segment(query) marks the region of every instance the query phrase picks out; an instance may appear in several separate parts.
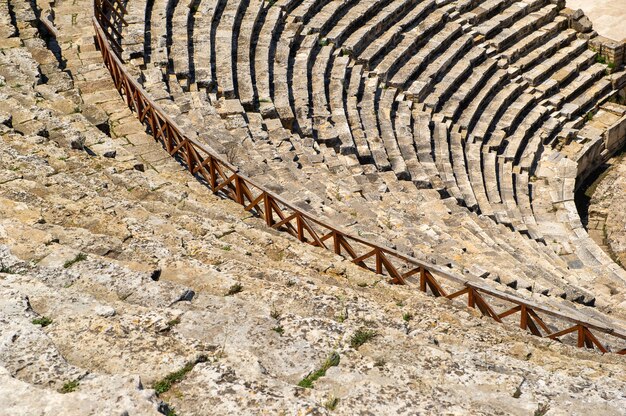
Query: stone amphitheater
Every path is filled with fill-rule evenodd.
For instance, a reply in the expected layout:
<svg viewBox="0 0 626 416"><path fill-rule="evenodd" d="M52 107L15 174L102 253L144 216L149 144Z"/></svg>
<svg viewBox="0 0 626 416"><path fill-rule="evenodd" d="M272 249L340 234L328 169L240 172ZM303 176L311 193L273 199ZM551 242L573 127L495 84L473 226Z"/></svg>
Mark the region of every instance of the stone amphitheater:
<svg viewBox="0 0 626 416"><path fill-rule="evenodd" d="M0 415L414 415L418 414L527 415L625 415L626 403L626 234L626 159L622 154L626 140L626 43L607 27L605 8L557 0L0 0ZM625 0L598 4L626 11Z"/></svg>

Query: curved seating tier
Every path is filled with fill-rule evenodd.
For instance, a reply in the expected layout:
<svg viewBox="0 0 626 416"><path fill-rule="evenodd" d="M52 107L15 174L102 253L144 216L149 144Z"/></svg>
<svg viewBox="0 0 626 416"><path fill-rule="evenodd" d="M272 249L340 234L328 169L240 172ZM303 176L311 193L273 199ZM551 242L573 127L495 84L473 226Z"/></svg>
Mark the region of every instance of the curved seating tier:
<svg viewBox="0 0 626 416"><path fill-rule="evenodd" d="M382 0L367 2L335 0L157 0L150 2L132 1L125 50L147 91L172 114L190 136L199 138L240 166L247 174L288 199L302 202L330 221L407 252L504 284L611 309L623 301L626 273L568 246L567 240L582 242L586 237L569 221L562 221L562 202L552 197L558 181L545 174L554 163L542 168L546 156L555 157L562 134L571 137L582 117L613 93L606 66L596 62L596 54L587 48L589 36L570 29L560 2L547 0L490 0L486 1Z"/></svg>

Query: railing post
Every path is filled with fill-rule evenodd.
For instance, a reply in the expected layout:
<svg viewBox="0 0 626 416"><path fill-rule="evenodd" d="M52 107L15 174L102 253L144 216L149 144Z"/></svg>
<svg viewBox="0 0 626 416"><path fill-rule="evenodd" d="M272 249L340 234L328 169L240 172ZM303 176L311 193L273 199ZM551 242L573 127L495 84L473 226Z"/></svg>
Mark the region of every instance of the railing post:
<svg viewBox="0 0 626 416"><path fill-rule="evenodd" d="M163 142L165 146L166 151L171 154L171 150L172 150L170 139L169 124L165 119L160 129Z"/></svg>
<svg viewBox="0 0 626 416"><path fill-rule="evenodd" d="M332 234L334 249L335 254L341 255L341 240L339 240L343 237L335 231L333 231Z"/></svg>
<svg viewBox="0 0 626 416"><path fill-rule="evenodd" d="M586 338L584 333L584 329L582 325L578 324L580 325L577 325L577 344L578 348L580 348L584 347Z"/></svg>
<svg viewBox="0 0 626 416"><path fill-rule="evenodd" d="M376 274L382 275L382 258L380 250L377 246L375 249L375 260Z"/></svg>
<svg viewBox="0 0 626 416"><path fill-rule="evenodd" d="M527 308L525 305L521 305L521 313L520 324L520 328L526 330L528 326L528 317Z"/></svg>
<svg viewBox="0 0 626 416"><path fill-rule="evenodd" d="M242 205L244 205L243 194L241 179L239 175L235 173L235 184L236 202Z"/></svg>
<svg viewBox="0 0 626 416"><path fill-rule="evenodd" d="M296 212L296 223L298 239L299 241L304 242L304 233L303 220L300 212Z"/></svg>
<svg viewBox="0 0 626 416"><path fill-rule="evenodd" d="M273 224L273 216L271 202L269 194L267 192L263 191L264 211L265 221L268 226L272 226Z"/></svg>
<svg viewBox="0 0 626 416"><path fill-rule="evenodd" d="M210 156L209 157L209 170L210 180L209 187L214 193L217 185L217 176L214 157Z"/></svg>
<svg viewBox="0 0 626 416"><path fill-rule="evenodd" d="M185 158L187 159L187 163L189 172L193 175L193 162L191 148L192 150L191 145L189 141L186 141L184 146L185 150Z"/></svg>

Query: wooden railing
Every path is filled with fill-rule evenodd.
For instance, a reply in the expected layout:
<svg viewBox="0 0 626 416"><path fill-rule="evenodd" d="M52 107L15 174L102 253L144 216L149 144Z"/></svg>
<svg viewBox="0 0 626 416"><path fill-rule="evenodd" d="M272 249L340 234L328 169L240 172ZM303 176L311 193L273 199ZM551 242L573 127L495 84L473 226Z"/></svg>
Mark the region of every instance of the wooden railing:
<svg viewBox="0 0 626 416"><path fill-rule="evenodd" d="M148 95L127 71L121 59L122 39L121 28L125 23L126 8L117 0L95 0L93 21L97 43L116 88L139 120L171 156L175 157L200 181L215 194L228 198L242 205L245 210L263 219L268 227L285 232L302 242L330 250L364 268L386 277L393 284L414 283L421 291L451 299L467 296L467 306L477 309L484 315L498 322L513 322L510 317L519 313L518 326L536 336L572 343L579 347L626 355L626 330L607 317L601 323L581 315L577 316L492 288L478 278L466 278L456 275L445 269L347 233L300 209L257 184L228 162L197 141L186 137L176 123Z"/></svg>

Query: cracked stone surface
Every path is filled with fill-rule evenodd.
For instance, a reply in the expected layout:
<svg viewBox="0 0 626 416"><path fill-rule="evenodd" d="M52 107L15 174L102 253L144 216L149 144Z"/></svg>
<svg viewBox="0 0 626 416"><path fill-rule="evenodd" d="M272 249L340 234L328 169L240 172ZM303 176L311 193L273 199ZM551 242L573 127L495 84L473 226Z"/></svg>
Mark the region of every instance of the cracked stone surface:
<svg viewBox="0 0 626 416"><path fill-rule="evenodd" d="M26 3L14 2L20 30L0 31L10 48L0 47L0 414L73 415L158 415L174 408L177 415L424 414L528 415L546 409L548 415L622 415L626 406L624 357L581 350L553 341L533 337L512 325L499 325L460 303L429 297L412 288L394 286L321 249L305 246L266 227L235 204L210 195L148 137L113 88L82 19L92 12L80 2L56 1L64 56L81 67L70 74L59 70L55 57L37 39ZM340 354L339 365L331 367L308 389L297 385L334 353ZM190 363L197 363L180 381L158 396L154 388L168 375ZM364 328L375 335L358 348L353 346L352 337Z"/></svg>

